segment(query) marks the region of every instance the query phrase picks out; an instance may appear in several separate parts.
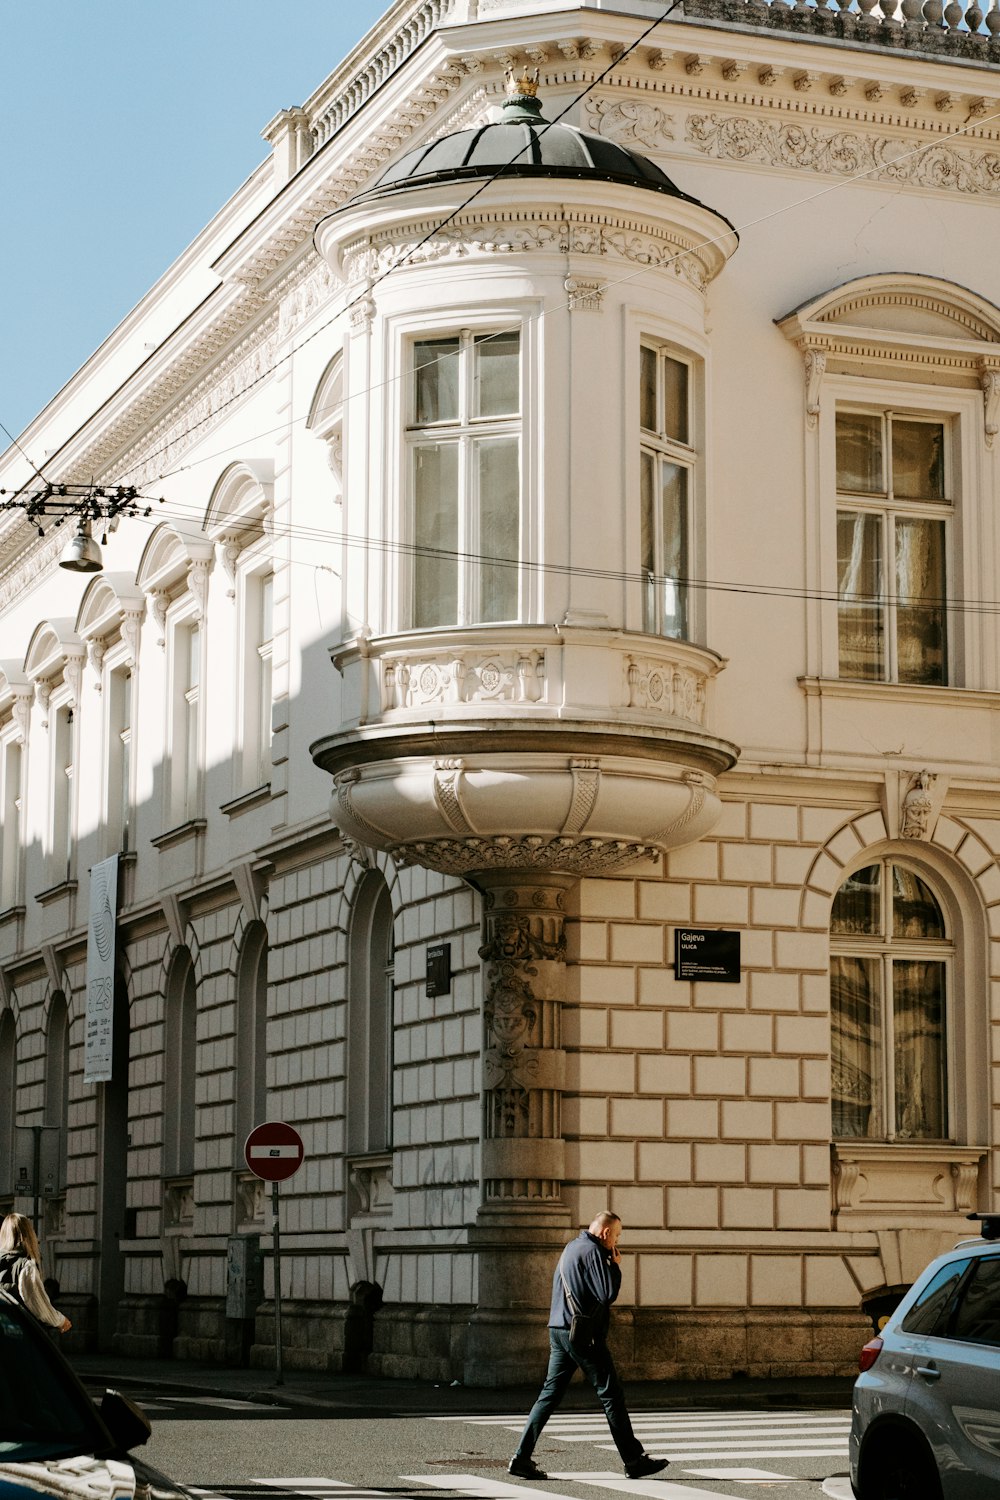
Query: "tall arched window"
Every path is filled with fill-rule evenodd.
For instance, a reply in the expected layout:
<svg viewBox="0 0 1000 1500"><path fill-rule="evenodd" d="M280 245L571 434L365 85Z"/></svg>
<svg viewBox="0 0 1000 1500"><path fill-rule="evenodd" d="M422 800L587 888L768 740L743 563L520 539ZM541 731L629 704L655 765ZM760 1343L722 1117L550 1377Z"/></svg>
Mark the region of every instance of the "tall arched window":
<svg viewBox="0 0 1000 1500"><path fill-rule="evenodd" d="M164 1080L164 1177L185 1177L193 1175L194 1167L196 1084L197 1059L196 1054L197 996L193 961L189 949L180 946L174 953L168 974L166 998L166 1055L168 1063Z"/></svg>
<svg viewBox="0 0 1000 1500"><path fill-rule="evenodd" d="M856 871L843 883L834 900L831 923L831 1001L833 1138L862 1138L885 1141L943 1141L949 1137L947 1041L952 944L941 903L924 877L891 856Z"/></svg>
<svg viewBox="0 0 1000 1500"><path fill-rule="evenodd" d="M348 1069L348 1150L350 1154L370 1154L388 1150L392 1143L392 1057L394 952L392 901L382 874L372 870L365 875L358 888L351 920L349 958Z"/></svg>
<svg viewBox="0 0 1000 1500"><path fill-rule="evenodd" d="M17 1078L16 1073L16 1028L12 1012L8 1008L0 1011L0 1198L10 1197L13 1193L14 1155L14 1134L16 1123Z"/></svg>
<svg viewBox="0 0 1000 1500"><path fill-rule="evenodd" d="M62 991L54 991L50 1003L46 1043L45 1122L55 1133L56 1147L46 1154L55 1167L55 1181L51 1184L58 1195L66 1188L67 1176L68 1107L69 1097L69 1028L66 1002Z"/></svg>
<svg viewBox="0 0 1000 1500"><path fill-rule="evenodd" d="M236 986L237 1069L236 1090L236 1160L243 1161L242 1149L250 1130L267 1119L266 1058L267 962L268 953L267 930L263 922L254 922L247 929L240 953Z"/></svg>

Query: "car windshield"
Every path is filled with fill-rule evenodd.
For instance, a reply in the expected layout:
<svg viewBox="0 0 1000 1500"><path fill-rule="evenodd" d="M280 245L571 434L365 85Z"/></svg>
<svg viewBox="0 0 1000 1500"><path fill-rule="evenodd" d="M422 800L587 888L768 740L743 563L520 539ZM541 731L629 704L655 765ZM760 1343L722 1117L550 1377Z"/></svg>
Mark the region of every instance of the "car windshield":
<svg viewBox="0 0 1000 1500"><path fill-rule="evenodd" d="M0 1298L0 1464L43 1460L93 1452L108 1443L91 1402L70 1373L40 1327L33 1324L30 1315Z"/></svg>

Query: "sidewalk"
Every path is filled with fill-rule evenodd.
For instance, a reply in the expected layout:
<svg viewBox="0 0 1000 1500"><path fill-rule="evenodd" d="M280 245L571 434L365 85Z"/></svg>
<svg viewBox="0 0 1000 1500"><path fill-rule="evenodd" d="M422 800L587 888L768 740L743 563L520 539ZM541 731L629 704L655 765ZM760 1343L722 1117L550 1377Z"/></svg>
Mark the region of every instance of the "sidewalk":
<svg viewBox="0 0 1000 1500"><path fill-rule="evenodd" d="M128 1359L109 1354L74 1355L70 1362L87 1387L117 1387L125 1391L154 1388L166 1395L215 1396L222 1399L250 1400L338 1416L352 1415L487 1414L526 1414L537 1393L538 1383L500 1389L469 1388L414 1380L385 1380L367 1376L285 1370L283 1385L277 1385L274 1370L232 1368L187 1361ZM844 1409L850 1405L851 1379L790 1377L776 1380L742 1379L718 1382L628 1382L626 1389L632 1410L675 1407L754 1408L811 1406ZM565 1409L592 1409L597 1401L588 1384L577 1378L566 1397Z"/></svg>

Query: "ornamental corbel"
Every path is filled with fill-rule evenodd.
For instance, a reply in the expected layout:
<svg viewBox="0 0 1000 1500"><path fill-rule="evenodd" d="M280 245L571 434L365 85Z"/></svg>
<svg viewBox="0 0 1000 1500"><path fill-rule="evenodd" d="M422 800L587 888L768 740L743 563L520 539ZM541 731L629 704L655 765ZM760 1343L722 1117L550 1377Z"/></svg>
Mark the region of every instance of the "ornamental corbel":
<svg viewBox="0 0 1000 1500"><path fill-rule="evenodd" d="M812 89L813 84L820 80L821 75L815 72L807 71L803 70L796 73L793 77L792 81L794 89L799 92L806 92Z"/></svg>
<svg viewBox="0 0 1000 1500"><path fill-rule="evenodd" d="M31 689L15 689L11 710L13 719L17 730L17 736L23 746L27 743L32 703L34 694Z"/></svg>
<svg viewBox="0 0 1000 1500"><path fill-rule="evenodd" d="M206 618L207 608L209 572L211 564L208 559L197 558L192 562L187 581L189 590L193 596L196 604L195 617L198 621L202 621Z"/></svg>
<svg viewBox="0 0 1000 1500"><path fill-rule="evenodd" d="M584 310L601 312L607 282L599 280L586 280L567 275L563 283L567 296L567 306L570 311Z"/></svg>
<svg viewBox="0 0 1000 1500"><path fill-rule="evenodd" d="M865 86L864 90L865 98L872 103L877 103L882 99L886 91L885 86L880 80L871 80Z"/></svg>
<svg viewBox="0 0 1000 1500"><path fill-rule="evenodd" d="M686 73L690 76L698 76L705 70L706 64L706 59L696 54L689 54L684 61L684 68Z"/></svg>
<svg viewBox="0 0 1000 1500"><path fill-rule="evenodd" d="M227 590L227 597L235 600L236 592L236 569L241 550L241 538L238 532L226 532L218 539L217 546L221 562L227 577L230 581L230 586Z"/></svg>
<svg viewBox="0 0 1000 1500"><path fill-rule="evenodd" d="M373 325L376 313L376 305L374 299L369 296L363 296L350 306L349 317L351 327L356 331L369 331Z"/></svg>
<svg viewBox="0 0 1000 1500"><path fill-rule="evenodd" d="M673 59L674 54L657 48L651 48L647 55L647 63L650 69L654 71L663 71Z"/></svg>
<svg viewBox="0 0 1000 1500"><path fill-rule="evenodd" d="M39 680L35 686L35 696L42 713L42 727L47 730L49 726L49 718L48 711L52 688L49 680Z"/></svg>
<svg viewBox="0 0 1000 1500"><path fill-rule="evenodd" d="M138 609L128 609L123 612L121 623L121 636L126 648L130 667L134 670L138 668L142 612Z"/></svg>
<svg viewBox="0 0 1000 1500"><path fill-rule="evenodd" d="M84 658L84 656L67 658L63 670L64 679L69 688L72 708L78 708L80 704Z"/></svg>
<svg viewBox="0 0 1000 1500"><path fill-rule="evenodd" d="M823 377L825 373L827 358L826 351L806 345L803 349L805 381L805 401L807 425L811 428L817 427L821 409L821 393Z"/></svg>
<svg viewBox="0 0 1000 1500"><path fill-rule="evenodd" d="M770 65L766 65L759 68L757 75L758 83L764 87L771 87L775 85L784 74L785 70L774 67Z"/></svg>
<svg viewBox="0 0 1000 1500"><path fill-rule="evenodd" d="M992 366L981 360L979 364L980 382L984 400L984 434L987 448L991 449L997 433L1000 428L1000 365Z"/></svg>
<svg viewBox="0 0 1000 1500"><path fill-rule="evenodd" d="M152 590L151 597L151 610L159 633L157 643L161 649L165 647L166 620L169 603L169 596L166 590Z"/></svg>
<svg viewBox="0 0 1000 1500"><path fill-rule="evenodd" d="M721 63L721 71L723 79L728 82L736 82L749 67L749 63L732 59L727 59Z"/></svg>
<svg viewBox="0 0 1000 1500"><path fill-rule="evenodd" d="M95 691L101 694L103 685L102 674L103 663L106 652L106 643L101 639L94 639L89 644L88 655L89 661L96 674Z"/></svg>

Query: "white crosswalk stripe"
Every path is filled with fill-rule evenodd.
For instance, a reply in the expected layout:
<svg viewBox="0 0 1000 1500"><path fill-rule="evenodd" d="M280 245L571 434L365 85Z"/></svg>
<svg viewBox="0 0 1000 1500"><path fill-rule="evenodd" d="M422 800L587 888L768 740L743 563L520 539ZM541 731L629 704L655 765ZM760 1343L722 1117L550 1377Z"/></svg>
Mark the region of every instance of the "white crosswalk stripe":
<svg viewBox="0 0 1000 1500"><path fill-rule="evenodd" d="M589 1472L585 1474L573 1473L553 1474L552 1478L586 1484L649 1500L728 1500L721 1492L661 1479L645 1480L630 1480L621 1475ZM476 1500L570 1500L548 1485L543 1491L522 1483L512 1483L471 1475L431 1476L405 1476L399 1476L407 1483L430 1485Z"/></svg>
<svg viewBox="0 0 1000 1500"><path fill-rule="evenodd" d="M851 1415L845 1412L781 1411L721 1412L687 1411L638 1411L631 1415L636 1435L652 1455L668 1458L672 1464L713 1464L713 1471L690 1470L714 1478L742 1476L723 1474L717 1465L749 1460L753 1466L761 1460L826 1458L846 1462ZM556 1413L545 1426L544 1438L564 1442L592 1444L602 1452L615 1452L602 1412L590 1413ZM526 1419L508 1415L480 1417L438 1417L437 1421L464 1421L482 1425L499 1426L519 1435ZM772 1472L766 1477L786 1477ZM759 1470L754 1477L765 1478Z"/></svg>

